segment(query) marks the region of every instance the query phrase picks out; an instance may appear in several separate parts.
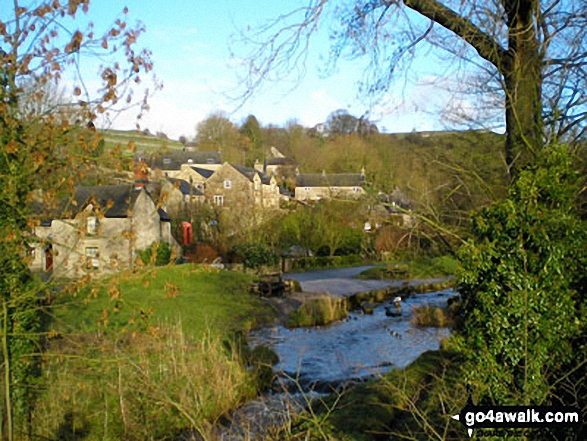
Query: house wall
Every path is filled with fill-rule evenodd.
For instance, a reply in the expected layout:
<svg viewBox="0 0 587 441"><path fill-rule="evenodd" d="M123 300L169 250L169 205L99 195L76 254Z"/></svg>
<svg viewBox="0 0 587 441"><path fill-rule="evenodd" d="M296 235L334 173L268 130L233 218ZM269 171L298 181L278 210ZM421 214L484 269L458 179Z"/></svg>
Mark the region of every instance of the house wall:
<svg viewBox="0 0 587 441"><path fill-rule="evenodd" d="M336 187L336 191L331 187L295 187L295 199L300 200L313 200L337 198L348 199L353 199L358 198L366 194L365 190L362 187ZM355 192L355 188L359 189Z"/></svg>
<svg viewBox="0 0 587 441"><path fill-rule="evenodd" d="M253 184L250 180L227 163L208 179L204 193L208 202L214 205L214 196L223 196L224 200L224 207L250 206L253 202L254 198L253 189ZM231 181L230 188L225 188L223 183L227 180Z"/></svg>
<svg viewBox="0 0 587 441"><path fill-rule="evenodd" d="M192 169L193 165L189 164L183 164L177 174L176 172L175 176L169 175L169 177L181 179L185 180L189 183L191 179L194 186L199 183L206 183L206 178ZM221 167L217 167L214 169L206 168L196 164L195 167L211 170L216 170Z"/></svg>
<svg viewBox="0 0 587 441"><path fill-rule="evenodd" d="M53 264L53 276L60 278L78 278L90 273L97 275L110 274L131 267L137 256L137 251L145 249L154 242L159 241L167 242L177 256L181 256L181 248L171 233L171 223L161 221L155 204L145 191L141 191L134 205L132 217L122 218L100 218L94 234L89 232L87 220L89 216L93 216L93 206L89 206L72 220L53 220L50 227L36 227L34 233L39 239L34 248L34 255L30 265L31 270L44 271L46 267L45 250L48 244L52 244ZM97 259L92 259L87 257L87 248L97 248Z"/></svg>
<svg viewBox="0 0 587 441"><path fill-rule="evenodd" d="M95 236L87 233L87 223L88 211L83 211L75 220L53 220L51 227L39 227L35 228L35 234L41 241L35 248L35 258L31 269L43 271L46 267L46 261L45 252L46 244L41 242L51 243L53 258L53 273L55 277L78 278L90 272L100 275L112 273L129 266L130 260L130 219L105 218L100 219ZM86 248L94 247L98 249L98 256L95 263L86 257ZM98 265L94 269L94 263Z"/></svg>

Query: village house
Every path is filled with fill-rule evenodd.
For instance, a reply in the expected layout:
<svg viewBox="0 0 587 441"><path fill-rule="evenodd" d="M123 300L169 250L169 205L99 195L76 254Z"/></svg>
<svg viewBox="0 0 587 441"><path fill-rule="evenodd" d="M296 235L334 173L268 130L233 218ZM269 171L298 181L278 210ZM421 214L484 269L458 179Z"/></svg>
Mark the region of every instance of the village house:
<svg viewBox="0 0 587 441"><path fill-rule="evenodd" d="M200 189L183 179L169 178L163 178L157 186L160 204L164 210L170 214L172 218L182 213L188 213L192 204L200 204L205 202L205 198L203 193ZM154 184L149 185L154 187Z"/></svg>
<svg viewBox="0 0 587 441"><path fill-rule="evenodd" d="M87 274L102 275L119 271L133 266L137 260L138 252L146 249L156 242L164 242L170 245L175 256L181 256L181 248L171 233L171 219L163 209L159 208L145 188L141 185L117 185L115 186L97 186L77 188L73 197L59 216L50 216L42 221L34 230L37 240L32 251L32 260L30 264L32 270L52 274L57 277L78 278Z"/></svg>
<svg viewBox="0 0 587 441"><path fill-rule="evenodd" d="M150 169L151 175L165 177L184 179L189 182L189 178L192 177L193 182L203 182L200 170L205 170L213 172L219 169L222 165L222 158L220 152L170 151L170 152L151 154L138 154L135 158L136 161L144 161Z"/></svg>
<svg viewBox="0 0 587 441"><path fill-rule="evenodd" d="M297 165L294 159L290 157L287 157L280 152L275 147L271 147L270 152L271 156L267 158L262 162L256 159L254 166L255 169L269 176L275 176L283 179L295 176Z"/></svg>
<svg viewBox="0 0 587 441"><path fill-rule="evenodd" d="M317 174L298 174L296 178L295 199L302 201L316 201L322 199L331 199L335 198L344 199L356 199L366 194L363 187L365 183L365 172L363 168L361 173L326 173L325 171Z"/></svg>
<svg viewBox="0 0 587 441"><path fill-rule="evenodd" d="M274 208L279 208L280 198L281 198L280 191L274 176L270 177L254 169L231 164L225 162L207 181L203 191L207 201L217 206L225 207Z"/></svg>

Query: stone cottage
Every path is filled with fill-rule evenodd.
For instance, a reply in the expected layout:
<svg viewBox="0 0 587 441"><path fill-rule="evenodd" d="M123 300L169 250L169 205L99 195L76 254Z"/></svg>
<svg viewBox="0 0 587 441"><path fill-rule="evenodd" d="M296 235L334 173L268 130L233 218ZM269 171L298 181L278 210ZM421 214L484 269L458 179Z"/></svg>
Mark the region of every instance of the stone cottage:
<svg viewBox="0 0 587 441"><path fill-rule="evenodd" d="M31 269L38 272L52 273L55 277L78 278L87 274L102 275L133 267L140 252L156 242L164 242L170 245L174 254L179 257L182 249L171 233L171 220L166 212L157 206L145 188L132 185L117 185L115 186L94 186L77 188L73 197L63 208L60 215L51 216L43 220L34 230L37 240L32 251Z"/></svg>
<svg viewBox="0 0 587 441"><path fill-rule="evenodd" d="M206 186L203 190L207 201L217 206L225 207L240 208L279 208L280 198L281 198L280 191L274 176L270 177L254 169L231 164L226 162L206 181Z"/></svg>
<svg viewBox="0 0 587 441"><path fill-rule="evenodd" d="M327 173L324 171L318 174L298 174L296 178L295 199L302 201L316 201L322 199L331 199L335 198L344 199L356 199L366 194L363 187L365 183L365 174L364 169L359 173Z"/></svg>

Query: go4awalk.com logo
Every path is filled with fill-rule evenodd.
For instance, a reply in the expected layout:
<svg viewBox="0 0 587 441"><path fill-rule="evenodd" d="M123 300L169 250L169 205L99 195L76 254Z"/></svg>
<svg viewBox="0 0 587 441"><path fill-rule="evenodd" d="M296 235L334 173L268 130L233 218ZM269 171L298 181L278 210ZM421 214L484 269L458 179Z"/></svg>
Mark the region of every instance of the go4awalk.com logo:
<svg viewBox="0 0 587 441"><path fill-rule="evenodd" d="M474 429L514 429L529 428L570 427L577 427L581 425L581 413L578 408L573 407L555 406L475 406L470 399L467 404L459 413L451 417L460 422L466 427L469 437L472 437Z"/></svg>

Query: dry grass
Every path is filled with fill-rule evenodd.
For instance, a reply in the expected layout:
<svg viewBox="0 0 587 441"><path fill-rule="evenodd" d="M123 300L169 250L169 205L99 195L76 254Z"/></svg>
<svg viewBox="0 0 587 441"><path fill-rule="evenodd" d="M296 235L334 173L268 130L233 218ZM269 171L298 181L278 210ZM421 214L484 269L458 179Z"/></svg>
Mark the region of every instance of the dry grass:
<svg viewBox="0 0 587 441"><path fill-rule="evenodd" d="M188 432L200 434L203 439L208 439L212 424L221 416L253 396L256 392L254 379L235 352L230 353L219 339L208 336L196 341L189 340L179 326L164 326L150 329L148 333L126 335L122 338L102 337L84 335L73 338L65 344L54 345L54 352L49 351L44 362L45 387L33 415L33 425L37 436L44 439L131 440L166 439Z"/></svg>
<svg viewBox="0 0 587 441"><path fill-rule="evenodd" d="M440 307L427 305L423 305L418 307L413 308L413 316L411 322L414 326L429 327L452 327L454 324L453 319L448 309Z"/></svg>

